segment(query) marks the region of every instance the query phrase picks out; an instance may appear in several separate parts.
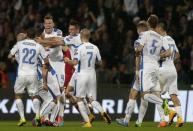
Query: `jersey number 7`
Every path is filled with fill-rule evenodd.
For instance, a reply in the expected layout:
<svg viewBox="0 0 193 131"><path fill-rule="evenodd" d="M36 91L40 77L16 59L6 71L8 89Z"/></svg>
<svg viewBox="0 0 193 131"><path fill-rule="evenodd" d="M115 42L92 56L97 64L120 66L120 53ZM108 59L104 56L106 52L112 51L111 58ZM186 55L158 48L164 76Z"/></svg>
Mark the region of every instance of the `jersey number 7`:
<svg viewBox="0 0 193 131"><path fill-rule="evenodd" d="M93 56L93 52L87 52L87 55L89 55L88 63L88 67L92 66L91 65L91 61Z"/></svg>

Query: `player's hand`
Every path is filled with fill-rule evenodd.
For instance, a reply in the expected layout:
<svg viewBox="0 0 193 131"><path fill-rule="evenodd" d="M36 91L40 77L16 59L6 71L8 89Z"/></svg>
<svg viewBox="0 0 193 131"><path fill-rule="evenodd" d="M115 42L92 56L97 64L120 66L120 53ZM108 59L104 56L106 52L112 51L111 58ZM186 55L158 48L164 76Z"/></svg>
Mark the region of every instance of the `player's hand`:
<svg viewBox="0 0 193 131"><path fill-rule="evenodd" d="M65 57L64 60L65 63L67 63L71 60L67 57Z"/></svg>
<svg viewBox="0 0 193 131"><path fill-rule="evenodd" d="M37 43L42 43L42 38L40 37L36 37L35 40Z"/></svg>
<svg viewBox="0 0 193 131"><path fill-rule="evenodd" d="M48 86L45 82L43 85L43 90L48 91Z"/></svg>
<svg viewBox="0 0 193 131"><path fill-rule="evenodd" d="M138 84L139 82L139 71L136 71L135 74L136 80Z"/></svg>

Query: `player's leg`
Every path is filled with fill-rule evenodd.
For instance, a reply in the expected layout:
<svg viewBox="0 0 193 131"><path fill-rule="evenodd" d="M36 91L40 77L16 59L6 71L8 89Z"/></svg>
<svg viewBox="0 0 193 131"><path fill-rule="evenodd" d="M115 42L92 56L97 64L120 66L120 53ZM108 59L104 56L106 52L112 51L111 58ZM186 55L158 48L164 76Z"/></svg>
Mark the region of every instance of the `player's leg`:
<svg viewBox="0 0 193 131"><path fill-rule="evenodd" d="M148 101L147 101L142 98L141 99L140 108L139 109L138 120L136 121L136 125L134 126L138 127L141 127L143 120L147 110L148 106Z"/></svg>
<svg viewBox="0 0 193 131"><path fill-rule="evenodd" d="M97 92L96 81L96 74L94 73L91 74L93 75L90 74L87 79L88 79L87 84L88 85L86 91L87 91L87 95L89 99L89 101L93 108L100 112L101 116L102 116L106 123L110 124L111 123L111 119L109 115L105 112L100 103L96 100L97 96Z"/></svg>
<svg viewBox="0 0 193 131"><path fill-rule="evenodd" d="M161 119L160 122L160 126L164 126L164 127L168 124L165 122L164 111L162 107L163 103L163 101L160 97L160 92L161 90L159 85L158 76L158 71L150 68L150 69L143 70L139 73L141 73L140 78L140 82L141 86L140 84L141 90L143 91L143 95L142 93L144 100L146 100L147 101L155 104L159 113ZM153 94L152 92L153 90Z"/></svg>
<svg viewBox="0 0 193 131"><path fill-rule="evenodd" d="M38 95L38 81L37 76L30 76L27 78L28 82L27 89L28 93L31 98L33 103L34 109L36 115L35 116L35 120L37 124L37 126L41 126L40 115L40 102L41 104L40 99L40 97Z"/></svg>
<svg viewBox="0 0 193 131"><path fill-rule="evenodd" d="M77 98L77 104L79 111L85 122L84 128L85 127L92 127L91 123L90 122L89 117L87 113L86 107L83 101L83 100L86 96L86 85L88 78L86 74L85 75L83 74L77 74L77 83L75 89L75 94Z"/></svg>
<svg viewBox="0 0 193 131"><path fill-rule="evenodd" d="M170 95L172 102L173 102L175 111L177 115L177 122L176 127L180 127L183 126L183 122L184 124L182 114L181 103L178 97L178 93L177 82L177 74L175 69L172 74L172 72L169 74L171 74L167 84L169 90L168 91ZM172 120L173 121L171 118L172 111L169 115L170 119L169 124L172 124Z"/></svg>
<svg viewBox="0 0 193 131"><path fill-rule="evenodd" d="M25 87L25 78L18 76L16 79L16 81L14 86L15 100L17 107L18 112L20 116L20 120L18 124L16 125L20 126L23 126L26 122L26 120L24 114L24 105L22 99L22 95L26 92L24 91Z"/></svg>

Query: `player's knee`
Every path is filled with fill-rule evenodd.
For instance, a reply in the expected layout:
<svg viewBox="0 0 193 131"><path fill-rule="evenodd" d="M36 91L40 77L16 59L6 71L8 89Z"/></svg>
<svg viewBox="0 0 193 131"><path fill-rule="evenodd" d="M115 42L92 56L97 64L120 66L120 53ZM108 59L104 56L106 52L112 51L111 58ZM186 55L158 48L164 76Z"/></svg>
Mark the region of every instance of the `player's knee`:
<svg viewBox="0 0 193 131"><path fill-rule="evenodd" d="M171 99L175 106L181 106L181 104L176 94L172 94L171 96L170 94Z"/></svg>
<svg viewBox="0 0 193 131"><path fill-rule="evenodd" d="M22 94L15 94L15 99L21 99L22 98Z"/></svg>
<svg viewBox="0 0 193 131"><path fill-rule="evenodd" d="M131 89L129 96L129 99L137 99L138 91L134 90L136 89Z"/></svg>

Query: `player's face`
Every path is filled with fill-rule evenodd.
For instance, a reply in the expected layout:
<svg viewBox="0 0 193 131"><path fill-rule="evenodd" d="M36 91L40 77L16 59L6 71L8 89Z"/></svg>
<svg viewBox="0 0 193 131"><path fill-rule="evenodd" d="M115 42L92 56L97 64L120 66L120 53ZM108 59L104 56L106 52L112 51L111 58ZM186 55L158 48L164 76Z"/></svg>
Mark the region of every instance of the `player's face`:
<svg viewBox="0 0 193 131"><path fill-rule="evenodd" d="M137 33L140 34L140 33L145 31L144 30L142 27L138 27L137 29Z"/></svg>
<svg viewBox="0 0 193 131"><path fill-rule="evenodd" d="M69 28L69 34L72 35L77 35L75 34L79 33L79 29L75 26L74 25L70 25Z"/></svg>
<svg viewBox="0 0 193 131"><path fill-rule="evenodd" d="M54 23L52 19L45 19L44 22L44 26L46 34L47 33L51 33L53 29L54 25Z"/></svg>

